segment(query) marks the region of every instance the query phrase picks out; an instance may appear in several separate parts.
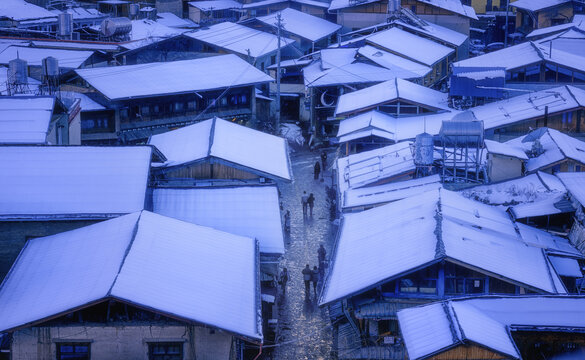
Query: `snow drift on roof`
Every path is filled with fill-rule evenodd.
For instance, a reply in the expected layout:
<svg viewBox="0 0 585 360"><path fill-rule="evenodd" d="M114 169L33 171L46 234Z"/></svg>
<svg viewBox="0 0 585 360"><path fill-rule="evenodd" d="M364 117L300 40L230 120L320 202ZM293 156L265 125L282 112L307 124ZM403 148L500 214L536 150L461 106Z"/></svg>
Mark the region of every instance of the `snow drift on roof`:
<svg viewBox="0 0 585 360"><path fill-rule="evenodd" d="M110 67L76 70L77 74L97 90L111 100L127 99L133 97L147 97L177 94L197 91L214 90L229 87L251 85L261 83L272 82L272 78L233 54L190 60Z"/></svg>
<svg viewBox="0 0 585 360"><path fill-rule="evenodd" d="M262 339L261 330L258 326L257 292L256 243L253 239L242 237L143 211L60 234L29 241L0 288L0 328L4 331L34 323L97 302L113 298L191 322L201 323L255 339Z"/></svg>
<svg viewBox="0 0 585 360"><path fill-rule="evenodd" d="M152 148L145 146L124 147L48 146L11 146L0 148L0 217L17 219L21 218L28 219L40 216L57 216L79 218L130 213L144 208Z"/></svg>
<svg viewBox="0 0 585 360"><path fill-rule="evenodd" d="M254 238L259 240L260 253L273 254L284 254L284 242L280 215L278 191L275 186L247 186L243 187L220 187L192 189L155 189L153 195L153 212L199 225L207 226L234 234Z"/></svg>

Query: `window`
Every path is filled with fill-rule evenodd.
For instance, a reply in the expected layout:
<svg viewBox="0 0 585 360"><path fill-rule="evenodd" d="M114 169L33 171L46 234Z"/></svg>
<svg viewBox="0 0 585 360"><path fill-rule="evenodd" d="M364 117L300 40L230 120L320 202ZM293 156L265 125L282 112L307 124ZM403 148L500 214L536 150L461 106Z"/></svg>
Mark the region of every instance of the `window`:
<svg viewBox="0 0 585 360"><path fill-rule="evenodd" d="M90 359L90 343L78 342L80 343L57 343L57 360L75 360Z"/></svg>
<svg viewBox="0 0 585 360"><path fill-rule="evenodd" d="M156 343L149 343L149 353L148 360L183 360L183 342L158 342Z"/></svg>
<svg viewBox="0 0 585 360"><path fill-rule="evenodd" d="M485 286L487 277L483 274L451 263L445 263L445 293L450 295L459 294L478 294L485 293Z"/></svg>
<svg viewBox="0 0 585 360"><path fill-rule="evenodd" d="M417 293L420 295L437 295L437 287L438 269L436 265L434 265L401 278L399 284L399 291L402 293Z"/></svg>

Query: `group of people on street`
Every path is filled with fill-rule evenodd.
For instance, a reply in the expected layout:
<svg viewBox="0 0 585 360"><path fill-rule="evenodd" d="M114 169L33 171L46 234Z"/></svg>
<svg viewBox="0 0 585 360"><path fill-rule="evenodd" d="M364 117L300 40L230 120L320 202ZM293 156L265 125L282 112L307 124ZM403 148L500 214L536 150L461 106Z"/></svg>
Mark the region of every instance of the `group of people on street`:
<svg viewBox="0 0 585 360"><path fill-rule="evenodd" d="M317 266L315 266L311 269L309 264L306 264L305 268L302 270L303 278L305 286L305 297L306 299L310 298L311 291L310 290L310 285L312 282L314 291L314 296L317 297L317 286L319 279L320 272Z"/></svg>
<svg viewBox="0 0 585 360"><path fill-rule="evenodd" d="M306 191L303 191L303 196L302 194L301 200L303 211L303 216L305 217L307 216L307 212L309 211L311 218L313 215L313 211L315 199L313 192L308 195L307 196ZM286 222L286 217L285 220Z"/></svg>

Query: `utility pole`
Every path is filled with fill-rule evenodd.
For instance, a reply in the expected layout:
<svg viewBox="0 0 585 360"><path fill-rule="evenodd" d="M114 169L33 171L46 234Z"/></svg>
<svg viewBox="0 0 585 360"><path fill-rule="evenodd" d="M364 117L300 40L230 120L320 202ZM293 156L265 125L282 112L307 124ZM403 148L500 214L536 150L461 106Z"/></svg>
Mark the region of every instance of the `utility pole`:
<svg viewBox="0 0 585 360"><path fill-rule="evenodd" d="M282 21L281 12L277 12L277 29L278 45L276 61L277 63L276 84L277 88L276 101L275 131L277 136L280 130L281 110L280 88L281 74L281 33Z"/></svg>
<svg viewBox="0 0 585 360"><path fill-rule="evenodd" d="M508 30L509 24L508 26L509 8L509 0L506 0L506 7L505 26L505 31L504 48L508 47L507 46L508 34Z"/></svg>

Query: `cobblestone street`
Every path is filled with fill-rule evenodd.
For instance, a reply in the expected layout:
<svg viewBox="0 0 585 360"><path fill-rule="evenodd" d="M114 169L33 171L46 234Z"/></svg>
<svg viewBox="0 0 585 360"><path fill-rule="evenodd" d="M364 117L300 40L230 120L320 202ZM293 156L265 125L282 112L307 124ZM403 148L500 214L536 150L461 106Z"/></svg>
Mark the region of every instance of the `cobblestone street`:
<svg viewBox="0 0 585 360"><path fill-rule="evenodd" d="M314 180L314 163L320 160L320 151L312 151L305 148L291 154L291 159L295 181L290 184L279 184L282 194L284 213L288 209L291 213L291 227L290 236L287 236L287 250L281 262L281 267L287 267L289 274L289 280L284 298L280 295L279 331L280 335L279 342L272 354L274 359L329 359L331 350L331 332L327 311L318 307L318 300L312 289L310 297L306 299L302 271L305 265L318 266L318 249L320 244L324 244L328 259L331 251L335 226L331 224L326 187L331 185L331 172L327 169L324 173L324 181ZM314 194L316 200L312 216L303 217L301 198L303 191ZM328 165L332 163L333 153L328 152Z"/></svg>

